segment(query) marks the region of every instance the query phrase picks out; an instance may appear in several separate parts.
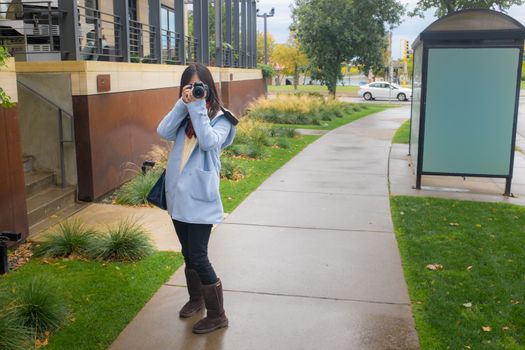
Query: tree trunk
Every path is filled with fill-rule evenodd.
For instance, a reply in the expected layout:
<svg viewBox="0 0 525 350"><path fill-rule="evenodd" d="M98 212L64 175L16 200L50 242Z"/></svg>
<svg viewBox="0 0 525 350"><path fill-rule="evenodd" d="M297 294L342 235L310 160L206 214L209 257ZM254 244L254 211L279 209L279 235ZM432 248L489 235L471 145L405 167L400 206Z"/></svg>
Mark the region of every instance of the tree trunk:
<svg viewBox="0 0 525 350"><path fill-rule="evenodd" d="M299 71L297 67L295 67L294 72L293 80L294 90L297 90L297 88L299 80Z"/></svg>

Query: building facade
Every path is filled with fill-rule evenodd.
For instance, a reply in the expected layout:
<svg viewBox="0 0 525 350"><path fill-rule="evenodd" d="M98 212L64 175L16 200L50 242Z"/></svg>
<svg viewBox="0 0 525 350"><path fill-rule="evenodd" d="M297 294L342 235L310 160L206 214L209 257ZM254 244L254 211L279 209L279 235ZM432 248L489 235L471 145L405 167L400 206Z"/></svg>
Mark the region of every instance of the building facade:
<svg viewBox="0 0 525 350"><path fill-rule="evenodd" d="M210 67L224 104L241 116L249 102L265 93L266 86L260 70L256 69L256 4L254 0L58 0L44 1L0 0L0 45L7 47L13 57L7 67L0 68L0 86L17 99L17 107L2 110L0 114L0 132L9 135L9 143L0 144L0 153L9 165L10 172L0 173L0 230L13 230L27 235L45 228L51 216L61 212L74 211L80 201L96 201L137 174L130 170L129 164L141 165L145 154L161 141L155 132L157 124L178 99L180 77L186 65L192 62L204 63Z"/></svg>

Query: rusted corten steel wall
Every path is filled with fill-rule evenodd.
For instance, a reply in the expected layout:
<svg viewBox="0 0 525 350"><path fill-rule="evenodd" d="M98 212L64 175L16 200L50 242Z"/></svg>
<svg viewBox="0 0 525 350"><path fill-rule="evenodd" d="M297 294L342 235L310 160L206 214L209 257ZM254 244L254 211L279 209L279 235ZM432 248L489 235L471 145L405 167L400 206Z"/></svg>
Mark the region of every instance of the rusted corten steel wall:
<svg viewBox="0 0 525 350"><path fill-rule="evenodd" d="M156 132L157 126L161 119L172 107L176 101L178 94L178 88L165 88L148 90L81 96L73 96L73 104L75 119L75 132L78 178L79 200L91 201L114 189L135 176L143 161L142 156L149 152L153 144L162 144ZM131 166L130 162L140 166L138 168Z"/></svg>
<svg viewBox="0 0 525 350"><path fill-rule="evenodd" d="M0 162L1 166L0 177L0 231L13 231L22 233L23 238L27 237L29 231L28 226L26 201L24 177L22 154L19 124L19 118L18 107L8 108L4 108L0 107Z"/></svg>

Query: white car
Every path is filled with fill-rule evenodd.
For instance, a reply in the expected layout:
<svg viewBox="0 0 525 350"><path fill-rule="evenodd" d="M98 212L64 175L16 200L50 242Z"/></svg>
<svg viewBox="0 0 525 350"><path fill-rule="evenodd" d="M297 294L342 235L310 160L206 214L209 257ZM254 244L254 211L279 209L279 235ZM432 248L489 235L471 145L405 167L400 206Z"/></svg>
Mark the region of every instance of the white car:
<svg viewBox="0 0 525 350"><path fill-rule="evenodd" d="M366 85L361 86L358 92L358 94L366 100L381 99L396 99L400 101L407 101L411 98L412 94L412 90L408 88L404 88L396 84L391 83L387 82L374 82Z"/></svg>

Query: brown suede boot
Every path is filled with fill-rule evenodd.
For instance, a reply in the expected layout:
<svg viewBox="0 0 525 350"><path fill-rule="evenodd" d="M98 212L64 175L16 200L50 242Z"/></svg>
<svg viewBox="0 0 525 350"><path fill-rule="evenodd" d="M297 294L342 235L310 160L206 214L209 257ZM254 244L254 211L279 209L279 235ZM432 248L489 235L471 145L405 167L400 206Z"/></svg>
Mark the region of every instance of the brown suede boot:
<svg viewBox="0 0 525 350"><path fill-rule="evenodd" d="M202 285L202 291L207 311L207 316L196 323L193 327L193 332L201 334L210 332L220 328L228 326L228 321L223 306L223 297L222 284L220 278L216 283L209 285Z"/></svg>
<svg viewBox="0 0 525 350"><path fill-rule="evenodd" d="M185 268L185 273L188 291L190 299L182 308L179 313L180 318L186 318L190 317L196 313L204 307L204 300L201 289L201 282L199 277L197 271L193 269Z"/></svg>

